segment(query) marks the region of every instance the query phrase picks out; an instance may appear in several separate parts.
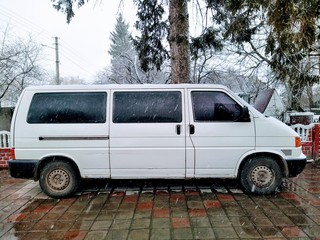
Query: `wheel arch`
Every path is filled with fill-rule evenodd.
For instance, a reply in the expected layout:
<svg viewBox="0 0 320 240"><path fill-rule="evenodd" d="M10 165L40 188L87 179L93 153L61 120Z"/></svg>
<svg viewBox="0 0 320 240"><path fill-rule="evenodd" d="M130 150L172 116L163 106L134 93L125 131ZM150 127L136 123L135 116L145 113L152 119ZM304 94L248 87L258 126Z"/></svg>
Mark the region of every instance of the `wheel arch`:
<svg viewBox="0 0 320 240"><path fill-rule="evenodd" d="M288 174L288 168L286 163L284 159L279 155L275 153L271 152L256 152L258 153L254 153L247 156L242 160L238 168L237 174L237 178L240 178L241 176L242 170L245 164L250 160L256 157L269 157L273 159L279 166L282 172L283 176L287 176Z"/></svg>
<svg viewBox="0 0 320 240"><path fill-rule="evenodd" d="M44 166L50 162L57 161L63 161L69 163L76 172L78 178L81 178L81 174L79 169L78 166L75 161L70 158L65 156L61 156L57 155L58 156L47 156L40 160L35 170L34 179L35 181L39 180L40 173L44 167Z"/></svg>

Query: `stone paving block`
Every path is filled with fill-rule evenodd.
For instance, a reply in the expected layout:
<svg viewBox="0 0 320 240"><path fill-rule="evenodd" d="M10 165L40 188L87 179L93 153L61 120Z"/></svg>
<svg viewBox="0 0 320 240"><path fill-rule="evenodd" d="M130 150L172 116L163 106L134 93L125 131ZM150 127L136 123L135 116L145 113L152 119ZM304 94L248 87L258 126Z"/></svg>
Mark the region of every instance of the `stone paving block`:
<svg viewBox="0 0 320 240"><path fill-rule="evenodd" d="M220 216L216 215L218 216L209 216L209 221L210 219L211 224L213 227L230 226L232 225L228 217L226 216Z"/></svg>
<svg viewBox="0 0 320 240"><path fill-rule="evenodd" d="M130 210L121 210L117 211L116 216L115 214L115 219L131 219L133 217L134 213L134 209Z"/></svg>
<svg viewBox="0 0 320 240"><path fill-rule="evenodd" d="M3 234L7 231L8 231L12 228L13 228L17 231L30 231L32 230L34 225L35 225L35 222L18 222L14 223L9 223L0 224L0 238L2 233Z"/></svg>
<svg viewBox="0 0 320 240"><path fill-rule="evenodd" d="M133 229L147 229L151 226L150 225L151 220L146 218L144 219L135 219L133 220L130 228Z"/></svg>
<svg viewBox="0 0 320 240"><path fill-rule="evenodd" d="M216 200L211 200L212 199L208 200L204 200L203 203L205 207L205 208L209 209L210 208L221 208L221 204L220 201Z"/></svg>
<svg viewBox="0 0 320 240"><path fill-rule="evenodd" d="M150 240L169 240L171 239L171 235L170 228L152 228L151 231L150 236Z"/></svg>
<svg viewBox="0 0 320 240"><path fill-rule="evenodd" d="M24 237L27 233L28 235L28 232L24 232L8 231L4 232L6 233L1 234L1 230L0 233L1 239L27 239Z"/></svg>
<svg viewBox="0 0 320 240"><path fill-rule="evenodd" d="M192 217L191 219L190 217L190 222L192 227L195 228L211 227L211 224L208 218L206 217Z"/></svg>
<svg viewBox="0 0 320 240"><path fill-rule="evenodd" d="M170 211L169 207L168 209L164 209L163 208L159 209L153 209L152 217L155 218L169 218L170 216Z"/></svg>
<svg viewBox="0 0 320 240"><path fill-rule="evenodd" d="M205 209L203 208L191 208L193 209L189 209L188 211L190 218L195 217L206 217L207 215L207 213Z"/></svg>
<svg viewBox="0 0 320 240"><path fill-rule="evenodd" d="M117 229L115 230L109 230L105 239L108 240L120 240L127 239L129 232L129 230L127 229ZM96 239L100 239L102 238L98 238Z"/></svg>
<svg viewBox="0 0 320 240"><path fill-rule="evenodd" d="M32 230L38 231L45 230L43 231L48 230L52 230L54 227L56 222L54 221L40 221L36 223L35 223L32 228Z"/></svg>
<svg viewBox="0 0 320 240"><path fill-rule="evenodd" d="M138 195L126 195L124 198L122 203L128 203L135 204L138 200L139 196L138 198Z"/></svg>
<svg viewBox="0 0 320 240"><path fill-rule="evenodd" d="M94 221L92 225L91 226L90 230L97 231L101 231L101 230L105 231L108 230L113 223L113 221L111 220L104 220L102 221Z"/></svg>
<svg viewBox="0 0 320 240"><path fill-rule="evenodd" d="M109 228L113 230L120 229L129 229L132 221L131 219L118 219L120 220L115 220L113 221L111 227Z"/></svg>
<svg viewBox="0 0 320 240"><path fill-rule="evenodd" d="M108 233L108 231L91 231L87 233L84 239L87 240L105 239Z"/></svg>
<svg viewBox="0 0 320 240"><path fill-rule="evenodd" d="M258 232L260 233L263 238L279 238L284 237L279 228L275 227L257 227Z"/></svg>
<svg viewBox="0 0 320 240"><path fill-rule="evenodd" d="M256 226L273 226L273 224L268 218L264 217L262 218L250 217L251 222Z"/></svg>
<svg viewBox="0 0 320 240"><path fill-rule="evenodd" d="M85 231L90 230L91 227L95 221L91 220L76 220L71 227L70 230L76 230Z"/></svg>
<svg viewBox="0 0 320 240"><path fill-rule="evenodd" d="M209 208L211 209L207 209L207 215L210 216L227 216L227 215L224 209L222 208Z"/></svg>
<svg viewBox="0 0 320 240"><path fill-rule="evenodd" d="M181 217L182 218L171 218L171 222L172 228L176 229L177 228L190 228L190 222L189 218L185 218Z"/></svg>
<svg viewBox="0 0 320 240"><path fill-rule="evenodd" d="M136 205L136 210L138 211L151 210L153 207L153 202L151 201L146 201L142 202L138 202L137 207Z"/></svg>
<svg viewBox="0 0 320 240"><path fill-rule="evenodd" d="M281 227L284 226L292 226L296 225L287 217L286 216L282 217L271 217L269 218L274 225L277 226Z"/></svg>
<svg viewBox="0 0 320 240"><path fill-rule="evenodd" d="M228 227L213 227L213 229L217 239L226 238L238 238L238 236L236 232L232 226Z"/></svg>
<svg viewBox="0 0 320 240"><path fill-rule="evenodd" d="M236 216L232 217L229 217L229 221L231 222L232 226L236 227L237 226L248 227L252 227L254 226L250 218L246 216Z"/></svg>
<svg viewBox="0 0 320 240"><path fill-rule="evenodd" d="M296 226L291 226L293 227L288 226L290 227L285 227L281 228L281 232L285 237L292 238L300 238L307 237L306 233L304 233L302 229Z"/></svg>
<svg viewBox="0 0 320 240"><path fill-rule="evenodd" d="M151 210L137 211L135 212L133 218L135 219L150 218L152 214L152 210L150 209Z"/></svg>
<svg viewBox="0 0 320 240"><path fill-rule="evenodd" d="M171 217L176 218L187 218L189 217L188 210L187 208L181 209L171 208Z"/></svg>
<svg viewBox="0 0 320 240"><path fill-rule="evenodd" d="M251 226L236 226L234 228L236 232L239 237L239 238L244 239L261 239L262 237L259 233L255 227Z"/></svg>
<svg viewBox="0 0 320 240"><path fill-rule="evenodd" d="M150 229L132 229L129 231L128 240L149 240L149 235Z"/></svg>
<svg viewBox="0 0 320 240"><path fill-rule="evenodd" d="M197 209L204 208L203 202L201 201L200 196L198 199L192 200L188 200L187 203L188 208L190 209L195 208L193 209L199 208Z"/></svg>
<svg viewBox="0 0 320 240"><path fill-rule="evenodd" d="M122 182L116 187L116 180L108 186L109 192L103 192L105 184L88 189L81 190L78 195L65 199L52 199L42 193L37 183L30 180L13 179L8 176L7 172L0 171L0 239L115 239L284 239L320 239L320 204L319 195L316 191L320 179L319 175L320 167L308 167L299 177L285 180L285 184L279 192L266 196L245 195L232 186L228 186L224 180L221 187L218 182L212 188L212 181L206 186L203 181L196 181L188 186L193 180L184 185L183 181L165 181L163 186L158 182L137 181L136 186L134 182ZM312 175L317 176L317 180L312 180Z"/></svg>
<svg viewBox="0 0 320 240"><path fill-rule="evenodd" d="M194 239L193 236L191 228L181 228L179 229L173 229L173 239L180 239L185 240L190 239Z"/></svg>
<svg viewBox="0 0 320 240"><path fill-rule="evenodd" d="M68 231L64 236L64 240L81 240L85 238L87 234L87 231L84 231L74 230L72 231Z"/></svg>
<svg viewBox="0 0 320 240"><path fill-rule="evenodd" d="M92 220L96 219L97 215L98 217L99 211L92 211L88 210L84 212L80 212L82 213L78 216L78 219L83 220Z"/></svg>
<svg viewBox="0 0 320 240"><path fill-rule="evenodd" d="M313 225L311 226L302 226L300 227L303 231L304 232L306 233L308 237L315 239L319 239L320 237L320 227L318 224L317 226Z"/></svg>
<svg viewBox="0 0 320 240"><path fill-rule="evenodd" d="M96 220L112 220L116 217L117 213L117 211L107 210L101 210L98 215L97 214Z"/></svg>
<svg viewBox="0 0 320 240"><path fill-rule="evenodd" d="M203 227L196 227L198 228L193 228L193 230L194 238L191 239L215 239L215 236L212 228L206 227L207 228Z"/></svg>
<svg viewBox="0 0 320 240"><path fill-rule="evenodd" d="M152 219L151 223L151 227L152 229L165 228L170 229L171 227L171 220L168 218L157 218L155 219L156 218Z"/></svg>

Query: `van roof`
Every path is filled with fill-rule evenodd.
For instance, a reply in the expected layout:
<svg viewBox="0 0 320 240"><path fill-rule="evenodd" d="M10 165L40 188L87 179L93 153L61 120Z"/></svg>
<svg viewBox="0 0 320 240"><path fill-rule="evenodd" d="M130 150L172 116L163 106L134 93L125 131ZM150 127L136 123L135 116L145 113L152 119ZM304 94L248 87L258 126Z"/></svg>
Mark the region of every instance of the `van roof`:
<svg viewBox="0 0 320 240"><path fill-rule="evenodd" d="M175 89L179 88L192 89L222 89L229 90L228 88L222 85L214 84L110 84L106 85L50 85L36 86L32 86L25 88L26 91L30 90L31 91L42 91L67 90L98 90L121 89Z"/></svg>

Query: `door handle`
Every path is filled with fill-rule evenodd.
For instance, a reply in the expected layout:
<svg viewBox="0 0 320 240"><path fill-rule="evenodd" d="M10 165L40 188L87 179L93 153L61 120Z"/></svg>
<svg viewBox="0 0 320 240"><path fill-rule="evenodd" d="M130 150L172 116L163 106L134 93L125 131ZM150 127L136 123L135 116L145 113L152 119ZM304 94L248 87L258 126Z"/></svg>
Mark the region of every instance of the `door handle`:
<svg viewBox="0 0 320 240"><path fill-rule="evenodd" d="M180 135L181 133L181 125L176 125L176 131L177 135Z"/></svg>
<svg viewBox="0 0 320 240"><path fill-rule="evenodd" d="M195 132L195 126L191 124L189 126L189 131L190 135L193 135Z"/></svg>

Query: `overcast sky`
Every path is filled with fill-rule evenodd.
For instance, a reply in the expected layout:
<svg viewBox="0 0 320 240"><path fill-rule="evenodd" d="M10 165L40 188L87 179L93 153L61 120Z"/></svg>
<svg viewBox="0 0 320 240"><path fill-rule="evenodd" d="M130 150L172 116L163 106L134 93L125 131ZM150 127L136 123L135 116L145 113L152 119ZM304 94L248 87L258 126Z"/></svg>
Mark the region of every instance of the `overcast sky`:
<svg viewBox="0 0 320 240"><path fill-rule="evenodd" d="M51 0L0 0L0 29L3 30L8 24L11 35L23 37L31 35L36 41L50 47L44 47L43 52L44 57L43 66L50 72L55 73L55 62L54 37L59 37L60 77L67 77L72 76L84 78L88 81L92 80L96 73L104 68L109 62L108 50L110 42L109 40L110 32L114 31L114 27L118 12L122 12L127 22L131 21L130 26L132 28L132 23L135 18L135 11L132 5L132 1L108 0L92 0L76 11L75 16L69 25L66 22L66 17L62 12L57 12L52 6ZM127 5L118 5L124 1Z"/></svg>

